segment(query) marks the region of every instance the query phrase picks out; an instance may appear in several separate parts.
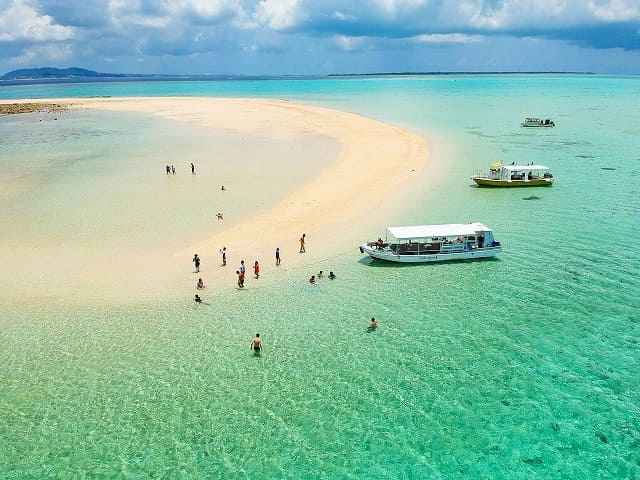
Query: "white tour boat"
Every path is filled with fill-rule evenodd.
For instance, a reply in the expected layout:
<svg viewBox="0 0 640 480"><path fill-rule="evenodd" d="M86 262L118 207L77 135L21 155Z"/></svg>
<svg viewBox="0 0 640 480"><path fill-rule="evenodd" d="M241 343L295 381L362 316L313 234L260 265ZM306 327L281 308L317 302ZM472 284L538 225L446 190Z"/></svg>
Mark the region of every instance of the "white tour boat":
<svg viewBox="0 0 640 480"><path fill-rule="evenodd" d="M539 186L549 186L553 184L554 180L549 168L543 165L537 165L533 164L525 165L503 165L500 161L490 165L490 169L488 173L479 173L471 177L474 182L480 186L499 187L516 187Z"/></svg>
<svg viewBox="0 0 640 480"><path fill-rule="evenodd" d="M480 223L456 224L387 227L384 241L380 237L377 242L370 242L360 245L360 251L378 259L396 262L415 263L473 259L492 257L501 252L501 244L495 240L491 229Z"/></svg>
<svg viewBox="0 0 640 480"><path fill-rule="evenodd" d="M527 117L521 124L522 127L554 127L555 123L550 119L543 119L532 117Z"/></svg>

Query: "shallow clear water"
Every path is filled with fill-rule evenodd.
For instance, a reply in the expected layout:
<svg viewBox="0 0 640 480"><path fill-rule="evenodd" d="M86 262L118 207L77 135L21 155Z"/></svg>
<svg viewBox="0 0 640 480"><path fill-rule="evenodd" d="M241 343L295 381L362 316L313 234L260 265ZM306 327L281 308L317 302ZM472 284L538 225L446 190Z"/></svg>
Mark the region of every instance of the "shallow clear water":
<svg viewBox="0 0 640 480"><path fill-rule="evenodd" d="M198 308L179 298L153 304L82 307L72 304L47 311L26 306L0 312L0 473L3 478L82 477L167 478L512 478L637 478L640 473L640 257L635 239L640 236L640 78L592 76L464 76L419 78L68 86L0 89L4 96L145 95L180 94L284 97L354 111L424 132L432 150L423 190L398 193L404 208L384 213L390 217L367 237L375 239L387 225L481 221L491 226L506 251L496 260L428 266L385 265L364 259L351 243L312 268L337 273L337 280L321 279L315 288L306 283L309 271L291 269L276 282L247 281L247 291L223 290ZM500 190L471 188L469 176L496 160L549 164L557 182L551 188ZM520 129L519 121L529 115L552 117L558 126L551 130ZM248 343L258 330L266 348L259 358L250 353ZM31 153L27 148L11 146L16 163ZM378 331L367 333L369 317L378 318ZM63 188L52 178L50 188Z"/></svg>

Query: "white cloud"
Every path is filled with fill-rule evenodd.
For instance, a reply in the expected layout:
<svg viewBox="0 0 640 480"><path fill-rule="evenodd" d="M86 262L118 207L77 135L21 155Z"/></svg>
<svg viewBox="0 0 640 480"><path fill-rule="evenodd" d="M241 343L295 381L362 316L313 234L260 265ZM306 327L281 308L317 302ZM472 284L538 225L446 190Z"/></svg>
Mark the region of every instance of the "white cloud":
<svg viewBox="0 0 640 480"><path fill-rule="evenodd" d="M35 60L41 63L44 61L60 62L71 58L73 51L71 45L67 44L49 44L47 45L34 45L23 50L19 56L13 58L12 61L18 64L22 64L26 65Z"/></svg>
<svg viewBox="0 0 640 480"><path fill-rule="evenodd" d="M173 17L177 16L180 17L187 15L191 15L202 21L214 22L225 18L229 18L238 21L244 21L246 13L239 0L170 0L165 5L165 10Z"/></svg>
<svg viewBox="0 0 640 480"><path fill-rule="evenodd" d="M256 8L255 17L258 23L265 25L274 30L285 30L295 26L304 21L307 17L300 7L301 0L261 0Z"/></svg>
<svg viewBox="0 0 640 480"><path fill-rule="evenodd" d="M9 3L8 7L0 11L0 41L7 42L19 40L25 40L37 42L69 40L74 37L74 28L54 24L51 16L39 14L35 6L28 0L14 0Z"/></svg>
<svg viewBox="0 0 640 480"><path fill-rule="evenodd" d="M479 35L474 35L455 33L449 34L425 34L412 37L411 40L420 43L469 43L482 41L484 37Z"/></svg>
<svg viewBox="0 0 640 480"><path fill-rule="evenodd" d="M341 21L352 21L356 20L356 17L352 15L346 14L340 11L335 11L332 16L335 19Z"/></svg>
<svg viewBox="0 0 640 480"><path fill-rule="evenodd" d="M425 5L426 1L424 0L375 0L374 3L380 7L382 11L388 14L395 15L397 12L409 9L414 9Z"/></svg>
<svg viewBox="0 0 640 480"><path fill-rule="evenodd" d="M602 2L588 1L588 8L596 18L607 22L620 21L625 21L640 20L640 5L638 0L611 0L606 2Z"/></svg>
<svg viewBox="0 0 640 480"><path fill-rule="evenodd" d="M349 51L353 51L360 50L367 44L367 39L363 37L355 37L343 35L338 35L333 38L334 44L341 50L349 52Z"/></svg>

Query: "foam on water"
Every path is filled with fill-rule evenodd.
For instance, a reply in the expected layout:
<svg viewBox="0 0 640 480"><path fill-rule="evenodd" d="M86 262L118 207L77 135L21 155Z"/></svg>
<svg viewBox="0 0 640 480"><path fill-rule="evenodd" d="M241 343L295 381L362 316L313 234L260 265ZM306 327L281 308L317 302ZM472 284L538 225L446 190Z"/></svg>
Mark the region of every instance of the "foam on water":
<svg viewBox="0 0 640 480"><path fill-rule="evenodd" d="M3 386L0 396L0 471L5 478L76 477L184 478L454 478L636 478L640 469L640 286L638 175L640 168L640 78L586 76L480 77L345 80L224 84L233 95L286 96L369 115L435 134L426 188L399 194L405 208L386 212L388 220L363 240L376 238L386 225L481 221L492 227L505 252L496 260L424 266L388 265L363 258L352 244L308 269L289 269L276 281L247 279L247 290L224 289L196 308L188 299L170 299L159 304L98 307L58 306L48 312L25 306L0 313L0 376ZM549 188L492 190L470 187L469 175L497 160L549 164L557 182ZM529 115L550 116L558 126L545 131L520 129L519 121ZM191 94L221 94L219 85L198 84L163 87ZM95 92L130 94L145 86L94 86ZM335 271L339 277L310 286L306 279L318 270ZM248 343L258 330L266 346L260 358L251 354ZM379 320L377 332L366 332L371 315ZM54 97L72 89L68 86L45 94ZM162 84L152 84L149 93L162 94ZM522 200L530 193L542 197L537 202Z"/></svg>

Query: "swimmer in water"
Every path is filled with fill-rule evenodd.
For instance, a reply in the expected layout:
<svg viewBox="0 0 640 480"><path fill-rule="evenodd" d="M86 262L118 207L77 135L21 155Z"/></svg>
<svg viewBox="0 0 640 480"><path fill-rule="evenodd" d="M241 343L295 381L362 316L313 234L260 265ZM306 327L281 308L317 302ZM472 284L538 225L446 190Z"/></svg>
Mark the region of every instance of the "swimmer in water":
<svg viewBox="0 0 640 480"><path fill-rule="evenodd" d="M372 317L368 327L367 330L368 334L369 333L376 331L377 327L377 322L375 318L373 317Z"/></svg>
<svg viewBox="0 0 640 480"><path fill-rule="evenodd" d="M259 354L262 350L262 346L261 342L260 335L259 333L256 333L256 337L252 340L250 349L251 348L254 352L255 354Z"/></svg>

